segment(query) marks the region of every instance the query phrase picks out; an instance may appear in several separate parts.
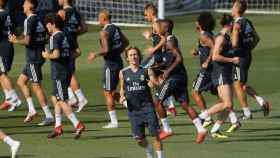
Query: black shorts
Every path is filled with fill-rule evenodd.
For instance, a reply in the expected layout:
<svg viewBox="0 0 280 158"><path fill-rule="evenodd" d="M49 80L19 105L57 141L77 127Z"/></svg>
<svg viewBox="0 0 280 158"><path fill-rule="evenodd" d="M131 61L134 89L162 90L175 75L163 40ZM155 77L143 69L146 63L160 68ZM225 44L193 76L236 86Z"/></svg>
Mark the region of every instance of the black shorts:
<svg viewBox="0 0 280 158"><path fill-rule="evenodd" d="M119 78L119 73L121 69L122 68L116 69L114 69L114 70L107 66L104 66L103 73L103 89L107 91L113 91L117 89Z"/></svg>
<svg viewBox="0 0 280 158"><path fill-rule="evenodd" d="M233 79L231 74L221 73L215 73L217 74L212 74L212 80L214 87L217 87L223 85L231 85L233 83Z"/></svg>
<svg viewBox="0 0 280 158"><path fill-rule="evenodd" d="M166 100L168 97L172 96L174 97L176 101L181 102L179 103L185 102L189 103L189 97L187 85L187 79L186 77L176 78L171 78L173 77L166 79L161 86L157 89L156 96L158 100L162 102Z"/></svg>
<svg viewBox="0 0 280 158"><path fill-rule="evenodd" d="M214 86L212 82L211 75L211 73L205 72L203 71L205 70L201 70L197 76L193 83L193 90L195 91L199 91L197 92L201 93L205 91L209 91L214 95L218 94L217 93L217 89Z"/></svg>
<svg viewBox="0 0 280 158"><path fill-rule="evenodd" d="M13 61L13 57L10 57L0 56L0 74L3 73L8 73L11 69Z"/></svg>
<svg viewBox="0 0 280 158"><path fill-rule="evenodd" d="M242 57L240 59L240 63L239 65L235 65L233 69L233 76L234 80L239 80L240 82L245 84L248 80L248 72L251 64L252 58L251 60L251 56L249 57L244 57L246 58Z"/></svg>
<svg viewBox="0 0 280 158"><path fill-rule="evenodd" d="M22 74L23 74L28 77L28 78L31 82L36 83L40 82L42 79L42 71L41 69L43 64L27 63L23 69Z"/></svg>
<svg viewBox="0 0 280 158"><path fill-rule="evenodd" d="M57 101L68 101L68 88L70 85L70 78L68 78L64 80L53 80L53 91L52 95L56 97Z"/></svg>
<svg viewBox="0 0 280 158"><path fill-rule="evenodd" d="M153 112L145 113L136 113L128 112L128 114L129 120L131 124L131 128L133 135L135 139L142 139L146 137L145 132L145 127L147 127L149 131L149 134L154 137L154 136L158 136L160 132L160 128L158 123L158 119L156 114L154 110Z"/></svg>

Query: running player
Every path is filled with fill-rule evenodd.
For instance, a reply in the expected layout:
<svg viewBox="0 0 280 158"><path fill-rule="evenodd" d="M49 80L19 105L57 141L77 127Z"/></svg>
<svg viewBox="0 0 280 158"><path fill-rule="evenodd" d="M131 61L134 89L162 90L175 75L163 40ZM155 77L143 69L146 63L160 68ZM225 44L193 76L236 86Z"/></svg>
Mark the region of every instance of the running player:
<svg viewBox="0 0 280 158"><path fill-rule="evenodd" d="M53 82L53 88L52 101L54 105L55 109L55 128L53 132L48 135L48 138L53 138L59 136L63 133L62 122L62 118L61 113L63 112L68 118L76 129L75 135L75 139L78 139L82 133L85 129L85 126L77 119L76 115L72 112L72 108L68 103L68 93L67 88L69 87L71 76L70 63L71 65L71 51L70 47L69 42L64 32L61 31L63 25L63 21L60 16L54 14L50 14L46 17L46 21L45 21L49 34L51 34L49 41L49 50L45 49L42 53L43 57L50 60L51 64L51 78Z"/></svg>
<svg viewBox="0 0 280 158"><path fill-rule="evenodd" d="M148 142L146 138L145 131L145 127L147 127L151 136L154 137L154 147L156 151L158 158L163 158L163 153L162 144L159 135L160 127L159 129L158 121L154 107L153 101L150 89L147 82L153 82L154 84L158 84L156 77L151 69L144 68L140 66L141 58L142 58L141 53L139 49L135 47L129 47L125 52L125 56L129 66L121 70L119 75L120 81L120 103L126 102L128 110L128 115L131 125L133 135L136 140L138 145L146 149L147 158L153 158L153 151L152 147Z"/></svg>
<svg viewBox="0 0 280 158"><path fill-rule="evenodd" d="M166 69L163 70L163 74L161 76L163 82L160 86L157 91L157 96L156 107L161 108L164 100L169 97L173 95L177 102L178 101L183 109L189 116L193 121L194 124L197 129L198 133L196 138L196 142L199 143L203 142L207 131L206 129L202 127L201 121L198 117L196 112L194 108L189 105L189 99L187 87L188 78L186 69L183 63L183 58L180 50L178 41L176 37L172 33L174 25L172 20L163 20L162 24L163 23L167 23L162 26L167 40L166 47L167 50L164 54L164 58L166 58L166 66L165 64ZM159 114L163 116L165 114Z"/></svg>
<svg viewBox="0 0 280 158"><path fill-rule="evenodd" d="M248 106L246 95L246 85L248 78L248 71L250 67L252 59L251 51L255 48L259 41L259 37L252 24L248 19L243 16L247 8L247 2L244 0L236 0L233 5L232 11L232 15L234 18L234 23L232 35L232 40L233 48L238 56L240 57L240 64L234 67L234 87L239 103L243 110L244 114L242 118L244 120L253 118L251 112ZM265 116L269 114L270 108L269 103L262 98L258 96L257 98L258 103L261 99L261 105ZM248 87L249 92L253 92L252 96L257 96L255 91L250 87Z"/></svg>
<svg viewBox="0 0 280 158"><path fill-rule="evenodd" d="M156 23L158 20L157 16L158 12L158 11L155 5L151 4L147 4L144 9L144 14L145 18L152 26L152 32L150 31L145 31L143 34L144 37L149 40L151 39L153 44L153 48L148 48L147 50L148 54L148 58L141 64L146 67L153 65L152 64L158 60L160 61L161 59L160 55L162 50L162 38L161 38L155 33L155 29ZM177 113L175 107L172 96L170 97L165 100L164 105L168 105L167 113L176 116ZM154 58L152 54L156 55L154 56Z"/></svg>
<svg viewBox="0 0 280 158"><path fill-rule="evenodd" d="M205 111L199 114L200 119L205 119L208 117L217 113L219 113L218 120L214 125L211 131L213 137L221 136L219 130L224 120L228 117L229 113L233 110L232 93L232 85L233 81L232 76L233 64L239 64L239 57L234 57L234 54L232 52L232 47L230 35L232 28L233 17L229 15L224 14L219 23L222 25L222 30L218 34L215 39L215 43L214 43L212 60L213 65L213 69L211 77L213 83L215 87L217 87L219 97L221 98L221 102L214 105Z"/></svg>
<svg viewBox="0 0 280 158"><path fill-rule="evenodd" d="M19 150L21 142L20 144L20 142L13 139L9 136L7 136L1 129L0 132L0 140L7 144L8 145L9 145L11 153L11 158L16 158L16 156Z"/></svg>
<svg viewBox="0 0 280 158"><path fill-rule="evenodd" d="M75 74L75 64L76 58L80 56L81 54L82 53L78 43L78 35L82 34L86 32L87 32L87 27L84 21L81 17L80 15L73 6L72 4L72 0L59 0L59 5L64 8L57 13L63 18L64 22L64 31L69 37L71 41L74 53L73 54L72 69L73 73L70 84L71 85L68 89L69 99L69 104L74 105L77 103L78 107L77 112L80 112L83 108L88 102L81 89L79 83Z"/></svg>
<svg viewBox="0 0 280 158"><path fill-rule="evenodd" d="M122 69L123 65L121 54L129 44L128 40L118 27L111 23L111 16L109 10L105 9L101 9L99 13L99 18L98 16L99 24L104 28L100 32L100 39L101 49L97 52L90 52L88 56L88 61L91 63L95 58L99 57L103 57L105 62L103 72L103 84L104 94L106 101L107 109L109 113L110 118L111 122L106 125L102 128L117 128L118 124L117 115L115 109L114 97L116 88L117 88L119 77L119 71Z"/></svg>
<svg viewBox="0 0 280 158"><path fill-rule="evenodd" d="M204 12L199 15L197 19L196 26L199 35L198 49L194 49L192 52L193 57L194 56L198 56L199 54L201 68L195 80L194 81L193 86L192 95L195 101L199 108L202 112L206 110L206 104L204 99L201 93L209 90L213 95L217 95L217 92L212 83L211 77L212 69L212 64L211 60L212 56L212 51L214 44L214 35L213 31L215 26L215 20L211 13L205 12ZM207 117L203 123L203 127L207 127L211 125L212 123L211 117Z"/></svg>
<svg viewBox="0 0 280 158"><path fill-rule="evenodd" d="M28 86L28 81L32 82L32 88L37 97L40 104L45 114L45 119L40 123L38 125L42 126L51 124L54 120L51 112L47 103L47 99L45 93L41 84L42 76L42 71L41 69L43 65L45 60L43 58L41 53L44 49L45 42L46 38L46 32L45 28L39 18L35 13L36 7L37 9L38 4L37 0L25 0L23 7L24 8L24 12L27 16L24 23L24 38L19 39L14 35L10 36L10 42L25 45L26 49L26 64L22 72L17 81L17 85L18 84L27 102L29 111L24 121L26 123L31 122L37 114L35 109L30 90Z"/></svg>
<svg viewBox="0 0 280 158"><path fill-rule="evenodd" d="M8 73L11 69L12 63L13 63L14 51L13 44L8 41L8 37L13 33L14 26L12 22L11 18L7 10L5 9L7 4L7 0L0 0L0 51L1 49L0 56L0 82L5 94L5 100L3 104L1 105L1 109L9 109L9 111L12 111L21 104L21 102L15 90L14 90L12 82L8 75Z"/></svg>

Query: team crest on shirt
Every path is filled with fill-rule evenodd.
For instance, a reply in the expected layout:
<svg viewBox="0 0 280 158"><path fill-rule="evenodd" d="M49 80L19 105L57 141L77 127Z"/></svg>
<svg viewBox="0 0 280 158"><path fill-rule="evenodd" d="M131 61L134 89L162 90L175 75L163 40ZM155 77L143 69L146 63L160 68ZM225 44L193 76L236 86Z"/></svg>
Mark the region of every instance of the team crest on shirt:
<svg viewBox="0 0 280 158"><path fill-rule="evenodd" d="M140 78L141 81L144 81L145 79L144 75L141 75Z"/></svg>

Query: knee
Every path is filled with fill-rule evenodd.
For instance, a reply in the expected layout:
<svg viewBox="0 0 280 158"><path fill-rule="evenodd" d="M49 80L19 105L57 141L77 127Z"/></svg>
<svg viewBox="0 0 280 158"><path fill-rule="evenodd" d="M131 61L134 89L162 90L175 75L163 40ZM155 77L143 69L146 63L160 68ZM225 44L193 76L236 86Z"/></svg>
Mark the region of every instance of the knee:
<svg viewBox="0 0 280 158"><path fill-rule="evenodd" d="M24 86L24 81L23 81L19 78L16 83L18 83L16 84L20 87Z"/></svg>
<svg viewBox="0 0 280 158"><path fill-rule="evenodd" d="M198 96L199 96L199 92L195 90L193 90L192 93L191 93L194 98Z"/></svg>

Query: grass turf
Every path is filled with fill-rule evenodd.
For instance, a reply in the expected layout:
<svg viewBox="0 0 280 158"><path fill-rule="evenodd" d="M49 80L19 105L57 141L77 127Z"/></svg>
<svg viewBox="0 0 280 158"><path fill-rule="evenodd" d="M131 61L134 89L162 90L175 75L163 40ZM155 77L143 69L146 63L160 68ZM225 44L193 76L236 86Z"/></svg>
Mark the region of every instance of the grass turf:
<svg viewBox="0 0 280 158"><path fill-rule="evenodd" d="M101 128L106 122L106 109L104 105L104 99L102 95L101 76L103 59L98 59L92 64L87 63L86 58L89 50L98 50L98 33L99 27L90 27L90 32L80 37L79 39L83 54L77 61L77 75L85 94L89 100L89 104L82 113L78 114L78 118L86 124L87 130L80 140L74 141L72 131L73 129L70 123L64 118L65 135L57 139L51 140L46 139L47 134L52 130L52 126L46 127L36 127L36 123L40 122L40 117L34 120L32 124L23 124L23 120L27 112L25 101L17 112L9 113L5 111L0 111L0 128L22 142L22 147L20 153L20 157L33 158L74 158L78 157L85 158L141 158L145 157L144 149L139 148L135 143L131 135L130 128L127 118L126 110L117 105L117 111L120 122L120 128L106 130ZM278 82L280 69L278 49L280 51L280 46L278 40L280 33L276 30L280 27L279 16L250 16L261 36L261 42L253 54L254 59L250 69L249 82L259 93L267 98L273 106L273 110L269 118L263 118L262 113L259 107L255 101L248 97L250 107L253 111L254 119L244 122L242 128L238 131L230 135L230 138L225 140L212 140L209 135L204 143L199 145L194 144L195 129L191 122L178 107L179 115L175 118L170 117L170 122L176 135L164 141L164 149L166 157L171 158L183 158L187 157L196 158L234 158L238 157L246 158L277 157L279 153L280 138L279 107L280 86ZM175 22L175 33L180 41L185 63L187 67L189 75L189 90L198 70L198 59L193 59L190 54L191 48L195 46L197 41L194 23L196 16L181 16L172 18ZM143 50L150 42L145 41L141 35L143 28L123 28L124 32L130 40L131 44L139 47ZM20 46L16 46L15 57L13 69L9 74L15 82L25 62L24 57L24 49ZM43 84L48 96L51 94L52 87L49 72L49 63L44 65L44 79ZM6 158L9 154L9 150L4 144L0 144L0 158ZM212 96L205 94L208 105L212 105L216 99ZM240 111L238 104L235 99L235 108ZM41 112L39 106L36 108ZM3 93L1 97L3 101ZM224 127L228 127L228 123Z"/></svg>

